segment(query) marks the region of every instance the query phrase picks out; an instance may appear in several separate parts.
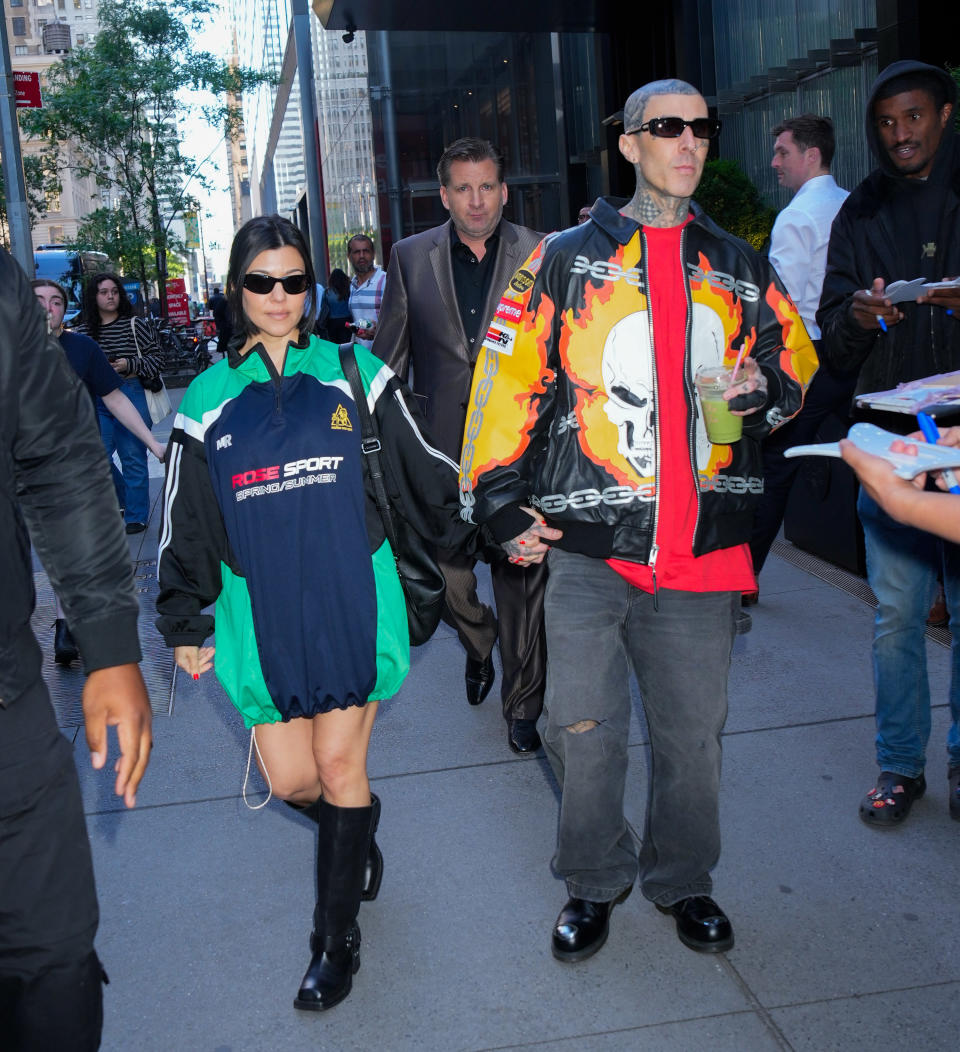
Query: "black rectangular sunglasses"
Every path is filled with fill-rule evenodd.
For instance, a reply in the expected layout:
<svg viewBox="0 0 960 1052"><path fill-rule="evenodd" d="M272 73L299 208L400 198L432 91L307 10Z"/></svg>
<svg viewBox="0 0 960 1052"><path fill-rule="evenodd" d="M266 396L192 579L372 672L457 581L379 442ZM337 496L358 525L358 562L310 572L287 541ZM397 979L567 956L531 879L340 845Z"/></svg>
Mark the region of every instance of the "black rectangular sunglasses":
<svg viewBox="0 0 960 1052"><path fill-rule="evenodd" d="M660 117L649 120L639 127L627 132L631 134L647 131L655 137L678 138L682 136L685 128L690 127L695 137L702 139L713 139L719 134L722 124L719 119L706 117L697 118L688 121L678 117Z"/></svg>
<svg viewBox="0 0 960 1052"><path fill-rule="evenodd" d="M243 286L246 290L259 295L269 295L279 281L287 295L297 295L306 292L309 286L309 280L305 273L289 275L284 277L276 277L269 275L251 273L244 276Z"/></svg>

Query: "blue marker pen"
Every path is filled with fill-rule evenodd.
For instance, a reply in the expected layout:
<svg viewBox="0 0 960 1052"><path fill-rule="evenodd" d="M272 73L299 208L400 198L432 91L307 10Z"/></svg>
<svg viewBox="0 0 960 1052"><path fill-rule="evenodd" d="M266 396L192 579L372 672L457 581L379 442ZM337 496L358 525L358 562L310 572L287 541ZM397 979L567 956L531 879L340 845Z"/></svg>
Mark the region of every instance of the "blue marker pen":
<svg viewBox="0 0 960 1052"><path fill-rule="evenodd" d="M936 444L940 436L938 429L933 419L926 413L918 411L916 415L921 429L927 441L932 444ZM960 494L960 486L953 471L949 469L943 469L942 473L951 493Z"/></svg>
<svg viewBox="0 0 960 1052"><path fill-rule="evenodd" d="M875 319L881 329L884 333L888 333L888 327L882 315L876 313ZM870 296L878 294L872 289L865 289L865 293Z"/></svg>

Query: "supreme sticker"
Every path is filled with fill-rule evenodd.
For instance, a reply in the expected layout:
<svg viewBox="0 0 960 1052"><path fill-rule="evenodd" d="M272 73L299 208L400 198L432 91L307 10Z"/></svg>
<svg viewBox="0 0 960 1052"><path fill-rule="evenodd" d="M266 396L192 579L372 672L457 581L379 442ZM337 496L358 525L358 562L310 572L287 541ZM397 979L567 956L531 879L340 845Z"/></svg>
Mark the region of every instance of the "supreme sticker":
<svg viewBox="0 0 960 1052"><path fill-rule="evenodd" d="M522 308L514 302L503 298L498 305L494 317L495 321L499 320L508 323L518 323L522 314Z"/></svg>

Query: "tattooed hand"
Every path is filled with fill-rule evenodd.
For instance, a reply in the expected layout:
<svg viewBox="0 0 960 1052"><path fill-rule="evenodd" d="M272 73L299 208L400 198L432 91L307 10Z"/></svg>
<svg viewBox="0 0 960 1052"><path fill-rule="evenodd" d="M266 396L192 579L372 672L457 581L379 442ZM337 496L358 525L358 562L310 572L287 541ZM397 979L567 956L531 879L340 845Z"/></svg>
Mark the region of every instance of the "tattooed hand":
<svg viewBox="0 0 960 1052"><path fill-rule="evenodd" d="M730 410L733 415L745 416L758 411L766 405L768 393L768 379L754 359L745 357L737 373L737 383L728 388L723 396L730 404Z"/></svg>
<svg viewBox="0 0 960 1052"><path fill-rule="evenodd" d="M559 539L562 535L562 531L546 525L542 515L532 509L526 507L522 509L528 512L536 521L530 528L518 536L501 544L501 546L508 556L510 562L520 565L529 565L542 562L551 547L545 542Z"/></svg>

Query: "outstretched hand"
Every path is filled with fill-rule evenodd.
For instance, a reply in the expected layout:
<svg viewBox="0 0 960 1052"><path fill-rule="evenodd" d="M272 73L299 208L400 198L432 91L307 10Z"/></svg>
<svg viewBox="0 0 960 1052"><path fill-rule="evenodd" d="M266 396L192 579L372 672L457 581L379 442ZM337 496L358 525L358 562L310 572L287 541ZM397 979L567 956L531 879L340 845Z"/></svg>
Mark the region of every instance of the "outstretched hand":
<svg viewBox="0 0 960 1052"><path fill-rule="evenodd" d="M913 493L924 486L925 475L921 474L910 481L895 474L894 465L884 458L864 451L848 439L841 439L838 444L843 458L855 471L861 484L872 499L896 518L896 509L900 503L911 498ZM918 447L902 440L897 440L891 444L891 451L915 455Z"/></svg>
<svg viewBox="0 0 960 1052"><path fill-rule="evenodd" d="M147 692L139 667L135 662L96 670L90 673L84 687L82 700L86 735L93 768L100 771L106 763L108 751L108 727L116 726L120 755L115 764L117 775L114 792L123 798L127 808L135 807L137 790L148 763L152 744L152 716Z"/></svg>
<svg viewBox="0 0 960 1052"><path fill-rule="evenodd" d="M924 490L925 473L909 481L895 474L893 465L884 458L866 453L849 440L843 439L838 443L843 459L853 467L865 491L885 512L898 521L935 534L955 543L960 543L960 519L957 514L958 497ZM892 452L909 455L917 455L917 447L908 440L916 435L905 439L897 439L889 446ZM947 485L938 472L936 482L942 489ZM944 444L955 445L954 440Z"/></svg>

